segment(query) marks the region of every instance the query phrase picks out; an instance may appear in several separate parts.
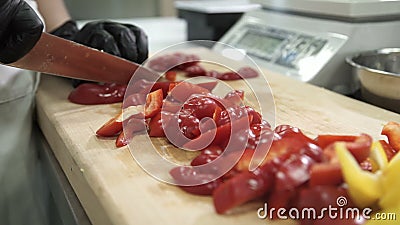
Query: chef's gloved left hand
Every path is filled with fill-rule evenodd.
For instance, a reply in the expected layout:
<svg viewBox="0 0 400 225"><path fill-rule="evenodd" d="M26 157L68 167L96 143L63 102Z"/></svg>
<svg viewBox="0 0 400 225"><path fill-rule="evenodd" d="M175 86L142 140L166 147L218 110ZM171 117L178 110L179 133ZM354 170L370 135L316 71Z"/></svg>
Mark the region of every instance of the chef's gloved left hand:
<svg viewBox="0 0 400 225"><path fill-rule="evenodd" d="M148 56L148 43L147 36L143 30L135 25L106 21L99 21L87 23L81 30L78 29L76 23L71 20L65 23L58 28L51 32L51 34L94 48L105 51L106 52L126 59L138 63L144 62Z"/></svg>
<svg viewBox="0 0 400 225"><path fill-rule="evenodd" d="M148 45L147 36L141 28L130 24L124 24L106 21L101 21L99 22L92 22L85 25L75 36L73 40L76 42L98 49L103 50L108 53L127 59L134 62L141 63L147 59L148 55Z"/></svg>
<svg viewBox="0 0 400 225"><path fill-rule="evenodd" d="M147 36L141 28L131 24L124 24L108 21L98 21L87 23L80 31L77 27L75 21L68 21L51 33L57 36L65 38L90 47L105 51L106 52L126 59L138 63L144 62L148 56L148 43ZM82 81L73 81L73 85L76 86Z"/></svg>

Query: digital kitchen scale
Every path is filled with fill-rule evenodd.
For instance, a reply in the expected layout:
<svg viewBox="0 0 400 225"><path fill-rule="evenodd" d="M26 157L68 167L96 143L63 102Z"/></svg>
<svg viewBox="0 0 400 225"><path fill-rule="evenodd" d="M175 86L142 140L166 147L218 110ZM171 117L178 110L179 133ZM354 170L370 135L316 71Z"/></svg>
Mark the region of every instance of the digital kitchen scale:
<svg viewBox="0 0 400 225"><path fill-rule="evenodd" d="M262 4L262 9L245 13L242 17L219 41L243 50L255 60L258 65L271 71L295 78L304 82L308 82L344 94L353 94L359 87L357 79L352 76L350 66L345 63L345 57L359 52L387 47L400 47L400 0L385 1L381 0L254 0L250 2ZM214 51L223 51L223 45L216 45Z"/></svg>

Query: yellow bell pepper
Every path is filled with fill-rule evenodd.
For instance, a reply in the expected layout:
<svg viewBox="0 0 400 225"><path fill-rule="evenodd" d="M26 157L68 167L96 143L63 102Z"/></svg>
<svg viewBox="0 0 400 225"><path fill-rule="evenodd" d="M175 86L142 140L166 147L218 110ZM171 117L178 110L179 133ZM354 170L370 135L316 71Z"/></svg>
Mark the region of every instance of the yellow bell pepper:
<svg viewBox="0 0 400 225"><path fill-rule="evenodd" d="M347 149L344 143L339 143L335 144L335 149L341 166L344 179L348 186L349 195L353 201L358 207L362 208L374 206L377 201L379 206L382 210L373 215L371 220L368 221L366 225L399 225L400 215L400 154L397 154L389 163L385 153L380 143L375 141L371 147L370 159L373 166L373 173L361 169L358 163ZM391 216L391 219L375 219L379 215Z"/></svg>
<svg viewBox="0 0 400 225"><path fill-rule="evenodd" d="M397 154L390 162L386 167L382 169L381 179L381 183L383 191L383 195L380 200L379 202L379 206L383 208L387 208L400 207L400 154Z"/></svg>
<svg viewBox="0 0 400 225"><path fill-rule="evenodd" d="M335 144L335 150L341 165L343 175L344 179L348 186L349 195L353 201L358 207L363 208L370 206L374 204L378 201L382 194L382 188L380 184L379 178L379 174L375 174L361 169L358 163L353 156L348 150L344 143L339 142Z"/></svg>
<svg viewBox="0 0 400 225"><path fill-rule="evenodd" d="M376 141L372 143L369 159L370 159L372 166L373 169L372 172L376 172L381 169L387 167L388 163L388 159L386 154L380 142L378 141Z"/></svg>

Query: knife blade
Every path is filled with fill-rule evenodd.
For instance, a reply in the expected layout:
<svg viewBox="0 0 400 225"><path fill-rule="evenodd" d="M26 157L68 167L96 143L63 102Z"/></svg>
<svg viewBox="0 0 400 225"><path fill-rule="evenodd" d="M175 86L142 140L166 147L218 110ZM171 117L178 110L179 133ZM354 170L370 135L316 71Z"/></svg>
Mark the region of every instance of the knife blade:
<svg viewBox="0 0 400 225"><path fill-rule="evenodd" d="M135 78L142 79L153 79L160 76L158 74L138 64L110 54L64 39L58 37L47 33L42 33L40 39L29 53L22 58L15 62L7 65L19 68L55 75L72 78L93 81L111 83L128 84L133 74L138 70L138 74L135 74Z"/></svg>

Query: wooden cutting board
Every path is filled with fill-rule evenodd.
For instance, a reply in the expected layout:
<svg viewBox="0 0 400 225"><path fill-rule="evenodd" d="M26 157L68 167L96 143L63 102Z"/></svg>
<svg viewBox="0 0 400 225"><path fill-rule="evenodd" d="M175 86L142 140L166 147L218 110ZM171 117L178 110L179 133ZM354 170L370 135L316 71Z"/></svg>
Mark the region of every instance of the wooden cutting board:
<svg viewBox="0 0 400 225"><path fill-rule="evenodd" d="M229 215L217 215L214 210L211 197L201 197L188 194L176 187L159 182L144 172L134 160L127 147L116 149L114 139L100 139L95 136L95 131L103 124L120 111L120 104L88 106L78 105L68 102L67 97L72 88L69 81L61 78L43 76L41 84L37 93L37 111L38 121L42 130L54 153L93 224L116 224L120 225L129 224L217 224L265 224L266 221L258 219L256 212L259 207L263 206L263 202L255 202L247 204L239 208ZM372 135L375 139L382 138L380 132L383 125L388 121L395 121L400 122L400 115L367 104L284 76L264 71L272 90L276 106L276 124L288 124L299 127L308 135L312 137L322 133L343 134L358 134L363 132ZM237 89L246 89L241 81L231 81L230 84ZM292 221L275 221L271 224L296 224ZM214 55L206 50L196 51L197 54ZM257 86L255 92L262 90L263 86ZM245 96L251 101L251 96Z"/></svg>

